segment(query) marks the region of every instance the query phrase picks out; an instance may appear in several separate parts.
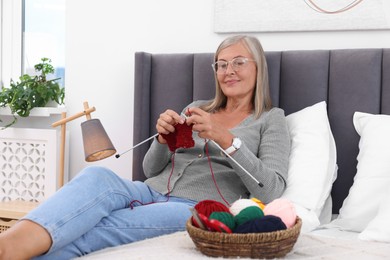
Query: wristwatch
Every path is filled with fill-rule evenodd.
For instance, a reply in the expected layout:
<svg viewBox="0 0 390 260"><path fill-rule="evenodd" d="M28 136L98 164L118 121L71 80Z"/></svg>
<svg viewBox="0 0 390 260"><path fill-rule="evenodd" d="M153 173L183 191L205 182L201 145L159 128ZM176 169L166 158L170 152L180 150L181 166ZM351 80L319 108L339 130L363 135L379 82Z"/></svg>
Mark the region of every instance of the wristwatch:
<svg viewBox="0 0 390 260"><path fill-rule="evenodd" d="M230 154L238 150L239 149L240 149L242 143L240 139L238 137L234 137L232 143L233 144L224 151L228 154Z"/></svg>

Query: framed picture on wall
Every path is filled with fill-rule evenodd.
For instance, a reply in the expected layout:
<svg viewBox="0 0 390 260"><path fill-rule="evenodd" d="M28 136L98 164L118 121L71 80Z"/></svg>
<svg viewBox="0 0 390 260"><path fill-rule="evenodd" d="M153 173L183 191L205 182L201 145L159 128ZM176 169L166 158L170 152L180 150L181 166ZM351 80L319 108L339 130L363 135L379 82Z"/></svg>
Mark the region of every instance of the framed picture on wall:
<svg viewBox="0 0 390 260"><path fill-rule="evenodd" d="M302 31L354 30L367 30L390 29L390 8L385 8L390 4L383 2L386 0L340 0L336 1L322 0L215 0L214 32L219 33L252 32Z"/></svg>

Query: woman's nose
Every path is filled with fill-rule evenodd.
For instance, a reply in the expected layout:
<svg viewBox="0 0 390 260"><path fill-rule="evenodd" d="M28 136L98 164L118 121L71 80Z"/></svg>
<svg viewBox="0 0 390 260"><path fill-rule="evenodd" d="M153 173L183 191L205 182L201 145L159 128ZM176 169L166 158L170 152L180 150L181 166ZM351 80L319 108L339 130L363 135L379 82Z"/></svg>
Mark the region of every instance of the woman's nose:
<svg viewBox="0 0 390 260"><path fill-rule="evenodd" d="M226 69L225 74L234 74L235 72L235 71L231 62L228 62L227 65Z"/></svg>

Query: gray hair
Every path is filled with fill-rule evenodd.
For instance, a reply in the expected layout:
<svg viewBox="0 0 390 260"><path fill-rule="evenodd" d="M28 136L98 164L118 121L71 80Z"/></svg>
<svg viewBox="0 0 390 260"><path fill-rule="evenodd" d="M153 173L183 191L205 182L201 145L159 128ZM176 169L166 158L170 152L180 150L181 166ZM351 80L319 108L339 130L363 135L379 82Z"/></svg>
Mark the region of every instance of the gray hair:
<svg viewBox="0 0 390 260"><path fill-rule="evenodd" d="M219 53L224 49L230 46L241 42L246 47L253 57L255 61L257 66L257 70L256 83L254 94L252 98L252 103L254 110L254 114L256 118L260 117L261 113L268 110L272 108L272 103L270 95L268 73L268 69L267 62L265 56L264 51L260 42L257 38L251 36L241 35L227 37L219 46L214 56L214 61L217 61ZM226 107L227 98L222 91L217 78L215 73L216 90L216 94L213 100L201 108L209 112L213 111L217 111L222 108Z"/></svg>

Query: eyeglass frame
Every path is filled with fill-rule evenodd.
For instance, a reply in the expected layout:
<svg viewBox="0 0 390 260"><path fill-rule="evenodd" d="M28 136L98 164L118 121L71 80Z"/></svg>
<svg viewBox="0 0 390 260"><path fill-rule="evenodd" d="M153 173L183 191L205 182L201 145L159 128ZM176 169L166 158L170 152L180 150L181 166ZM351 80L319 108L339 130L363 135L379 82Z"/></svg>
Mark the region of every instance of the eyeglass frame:
<svg viewBox="0 0 390 260"><path fill-rule="evenodd" d="M220 60L213 63L211 65L213 69L216 74L221 74L226 73L226 72L230 63L233 70L233 71L237 72L241 69L240 68L236 68L233 63L235 60L240 59L245 62L240 66L244 66L249 62L256 62L255 60L244 57L236 57L229 61ZM221 62L224 62L226 65L226 67L222 72L218 72L218 70L216 67L217 64Z"/></svg>

